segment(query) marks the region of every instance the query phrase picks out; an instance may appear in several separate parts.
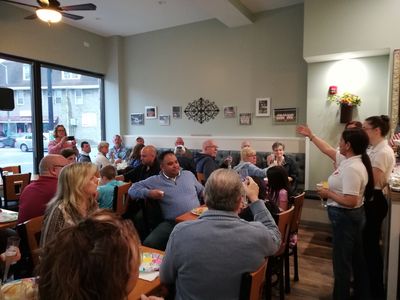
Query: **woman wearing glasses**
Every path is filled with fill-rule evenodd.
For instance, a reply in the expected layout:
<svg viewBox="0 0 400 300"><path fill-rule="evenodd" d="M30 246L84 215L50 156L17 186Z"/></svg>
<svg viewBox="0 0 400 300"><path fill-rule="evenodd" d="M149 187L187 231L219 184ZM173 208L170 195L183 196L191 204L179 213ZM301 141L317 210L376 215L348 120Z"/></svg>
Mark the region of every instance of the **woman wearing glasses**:
<svg viewBox="0 0 400 300"><path fill-rule="evenodd" d="M368 117L363 124L363 130L367 133L371 147L367 150L370 158L373 170L374 180L374 192L371 201L365 202L366 224L364 232L364 242L365 254L369 271L372 296L376 299L384 299L383 270L383 260L379 242L381 234L381 228L382 222L386 215L388 210L388 204L383 192L388 183L389 178L395 164L395 158L393 150L389 145L385 137L388 133L390 129L390 122L389 117L385 115Z"/></svg>
<svg viewBox="0 0 400 300"><path fill-rule="evenodd" d="M48 145L48 153L51 154L61 154L62 149L72 149L75 151L75 155L78 156L79 152L76 146L76 141L74 137L68 137L66 131L65 127L62 125L57 125L54 130L53 134L54 138L54 140L50 141Z"/></svg>

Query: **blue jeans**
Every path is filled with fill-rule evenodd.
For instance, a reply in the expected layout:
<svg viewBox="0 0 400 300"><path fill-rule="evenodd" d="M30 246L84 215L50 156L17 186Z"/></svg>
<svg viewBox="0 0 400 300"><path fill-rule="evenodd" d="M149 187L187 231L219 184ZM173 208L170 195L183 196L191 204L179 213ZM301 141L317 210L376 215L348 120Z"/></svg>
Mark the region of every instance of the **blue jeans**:
<svg viewBox="0 0 400 300"><path fill-rule="evenodd" d="M362 235L366 220L364 207L353 209L347 209L328 206L328 215L332 225L332 229L333 237L332 241L333 245L333 260L334 284L333 299L343 300L350 299L350 282L352 271L354 276L354 290L356 299L370 299L369 282L367 268L364 256Z"/></svg>

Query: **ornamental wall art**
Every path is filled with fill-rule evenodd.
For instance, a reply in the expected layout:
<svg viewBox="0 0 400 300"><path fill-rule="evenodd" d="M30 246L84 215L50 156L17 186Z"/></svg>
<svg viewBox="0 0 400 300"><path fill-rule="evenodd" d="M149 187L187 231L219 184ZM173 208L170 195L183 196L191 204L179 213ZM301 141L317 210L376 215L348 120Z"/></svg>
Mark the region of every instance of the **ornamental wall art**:
<svg viewBox="0 0 400 300"><path fill-rule="evenodd" d="M200 98L197 100L195 100L189 103L186 107L184 111L185 115L190 119L201 124L209 121L217 116L219 112L219 109L217 105L212 101L207 100L207 99Z"/></svg>

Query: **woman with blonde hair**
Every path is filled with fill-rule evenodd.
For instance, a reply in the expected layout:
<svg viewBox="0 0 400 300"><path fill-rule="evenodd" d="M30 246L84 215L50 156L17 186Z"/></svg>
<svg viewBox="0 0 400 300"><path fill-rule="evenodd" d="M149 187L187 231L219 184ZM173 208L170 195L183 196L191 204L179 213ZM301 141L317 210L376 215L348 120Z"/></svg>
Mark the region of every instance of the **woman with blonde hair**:
<svg viewBox="0 0 400 300"><path fill-rule="evenodd" d="M61 171L58 180L57 192L54 198L48 203L41 235L41 246L45 246L48 242L52 240L61 229L68 226L76 224L98 208L96 197L98 182L98 171L95 165L90 163L78 163L65 166Z"/></svg>

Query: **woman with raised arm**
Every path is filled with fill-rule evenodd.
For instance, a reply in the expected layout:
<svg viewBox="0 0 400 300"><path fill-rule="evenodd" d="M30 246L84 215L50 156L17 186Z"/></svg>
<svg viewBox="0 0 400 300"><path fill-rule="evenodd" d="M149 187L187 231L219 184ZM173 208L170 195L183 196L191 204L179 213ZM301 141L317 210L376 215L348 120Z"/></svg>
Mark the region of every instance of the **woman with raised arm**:
<svg viewBox="0 0 400 300"><path fill-rule="evenodd" d="M363 128L369 138L371 147L367 150L370 158L373 170L374 180L374 191L372 200L365 203L366 219L366 226L364 232L364 244L366 259L368 265L372 296L376 299L385 299L383 279L383 260L380 246L381 228L382 222L386 215L388 210L388 204L383 192L388 183L389 178L395 164L395 157L392 149L385 138L389 131L390 127L390 121L388 116L383 115L368 117L363 124Z"/></svg>
<svg viewBox="0 0 400 300"><path fill-rule="evenodd" d="M347 129L342 133L339 144L339 151L333 148L329 144L312 133L311 129L306 126L298 126L297 133L306 136L325 154L336 162L338 167L328 178L329 188L324 188L318 191L319 195L323 198L327 198L328 215L332 224L333 244L333 256L334 284L333 299L350 299L350 279L352 271L354 276L354 287L355 299L370 299L369 280L364 255L362 235L365 223L364 201L368 201L373 192L373 177L371 163L366 152L369 142L367 134L361 129Z"/></svg>

